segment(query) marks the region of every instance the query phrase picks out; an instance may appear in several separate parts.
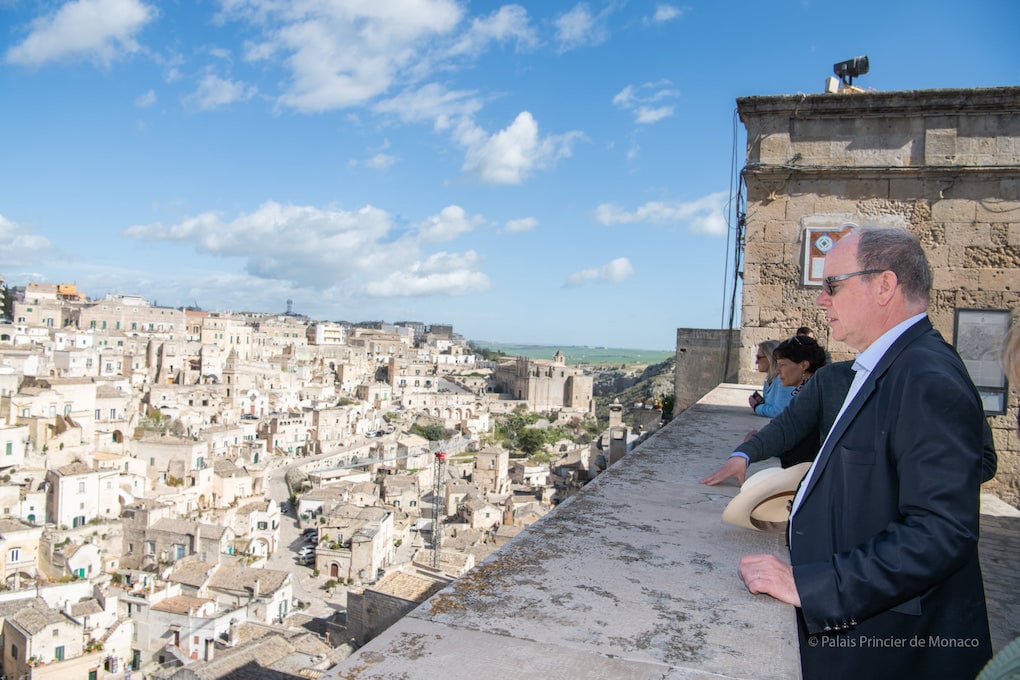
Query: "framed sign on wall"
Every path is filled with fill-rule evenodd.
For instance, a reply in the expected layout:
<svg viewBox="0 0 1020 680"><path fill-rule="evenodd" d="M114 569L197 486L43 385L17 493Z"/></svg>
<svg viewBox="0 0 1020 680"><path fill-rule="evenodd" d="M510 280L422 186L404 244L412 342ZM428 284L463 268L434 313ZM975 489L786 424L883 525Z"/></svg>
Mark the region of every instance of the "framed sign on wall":
<svg viewBox="0 0 1020 680"><path fill-rule="evenodd" d="M953 344L964 363L980 394L986 415L997 415L1005 413L1008 385L1000 360L1003 344L1010 322L1010 312L1006 310L974 309L955 309Z"/></svg>
<svg viewBox="0 0 1020 680"><path fill-rule="evenodd" d="M842 221L840 223L823 226L805 226L802 234L803 250L802 285L821 286L823 278L824 259L829 250L844 236L850 232L856 225Z"/></svg>

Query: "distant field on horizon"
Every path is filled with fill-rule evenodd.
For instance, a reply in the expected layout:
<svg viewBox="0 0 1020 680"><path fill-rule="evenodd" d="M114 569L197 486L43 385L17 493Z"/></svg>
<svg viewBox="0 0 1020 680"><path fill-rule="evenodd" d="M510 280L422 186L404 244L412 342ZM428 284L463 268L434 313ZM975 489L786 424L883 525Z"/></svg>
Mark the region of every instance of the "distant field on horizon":
<svg viewBox="0 0 1020 680"><path fill-rule="evenodd" d="M555 346L504 343L488 341L472 341L477 345L486 349L503 352L512 356L526 356L537 359L551 360L557 351L562 351L569 365L586 364L654 364L659 363L675 355L675 350L649 350L580 346Z"/></svg>

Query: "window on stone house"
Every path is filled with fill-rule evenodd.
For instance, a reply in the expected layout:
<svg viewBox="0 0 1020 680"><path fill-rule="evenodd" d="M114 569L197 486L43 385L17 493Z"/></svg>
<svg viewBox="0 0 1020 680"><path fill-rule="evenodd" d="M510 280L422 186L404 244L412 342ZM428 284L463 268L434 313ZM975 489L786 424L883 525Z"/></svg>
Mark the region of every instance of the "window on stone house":
<svg viewBox="0 0 1020 680"><path fill-rule="evenodd" d="M98 421L99 420L101 419L101 409L95 409L94 415L94 419Z"/></svg>
<svg viewBox="0 0 1020 680"><path fill-rule="evenodd" d="M16 661L19 657L19 650L17 646L13 644L11 646L11 655Z"/></svg>
<svg viewBox="0 0 1020 680"><path fill-rule="evenodd" d="M15 563L20 561L20 548L13 548L9 550L8 558L8 562Z"/></svg>
<svg viewBox="0 0 1020 680"><path fill-rule="evenodd" d="M78 492L80 493L84 493L86 489L86 483L84 480L80 480L78 484Z"/></svg>
<svg viewBox="0 0 1020 680"><path fill-rule="evenodd" d="M55 628L53 631L53 637L55 638L59 637L59 630Z"/></svg>
<svg viewBox="0 0 1020 680"><path fill-rule="evenodd" d="M13 450L13 446L12 442L6 442L5 447L5 455L8 456L12 455Z"/></svg>

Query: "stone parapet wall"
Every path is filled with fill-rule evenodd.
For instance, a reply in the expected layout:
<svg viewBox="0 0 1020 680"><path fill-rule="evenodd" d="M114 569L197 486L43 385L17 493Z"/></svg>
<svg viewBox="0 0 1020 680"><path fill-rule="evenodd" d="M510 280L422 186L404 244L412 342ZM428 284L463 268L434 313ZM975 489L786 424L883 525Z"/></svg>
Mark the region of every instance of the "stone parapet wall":
<svg viewBox="0 0 1020 680"><path fill-rule="evenodd" d="M673 415L677 415L691 406L722 382L735 382L740 358L740 332L714 329L677 329L676 358L674 376L674 406Z"/></svg>
<svg viewBox="0 0 1020 680"><path fill-rule="evenodd" d="M929 311L933 324L952 344L957 309L1017 310L1020 305L1020 87L981 89L739 98L737 107L748 132L747 163L742 174L747 187L744 277L739 381L761 382L751 363L756 345L763 340L788 338L800 325L809 325L836 360L853 357L851 349L829 337L823 312L815 303L820 286L804 283L806 229L815 225L836 228L842 223L899 225L919 236L933 269L933 292ZM1017 398L1015 389L1008 395L1007 414L990 417L1000 455L999 473L991 489L1016 506L1020 501L1020 446L1012 434L1016 421Z"/></svg>

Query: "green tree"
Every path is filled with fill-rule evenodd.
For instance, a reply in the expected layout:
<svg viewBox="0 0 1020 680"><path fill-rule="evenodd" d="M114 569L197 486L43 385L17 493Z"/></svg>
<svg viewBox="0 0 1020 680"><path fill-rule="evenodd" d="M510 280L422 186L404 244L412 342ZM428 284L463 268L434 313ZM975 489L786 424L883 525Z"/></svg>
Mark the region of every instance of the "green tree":
<svg viewBox="0 0 1020 680"><path fill-rule="evenodd" d="M440 424L431 424L423 426L415 422L409 429L412 434L416 434L425 438L431 441L439 441L445 439L447 435L446 431Z"/></svg>
<svg viewBox="0 0 1020 680"><path fill-rule="evenodd" d="M546 433L539 429L533 428L523 429L517 437L516 442L516 446L528 455L532 455L542 449L546 442Z"/></svg>

